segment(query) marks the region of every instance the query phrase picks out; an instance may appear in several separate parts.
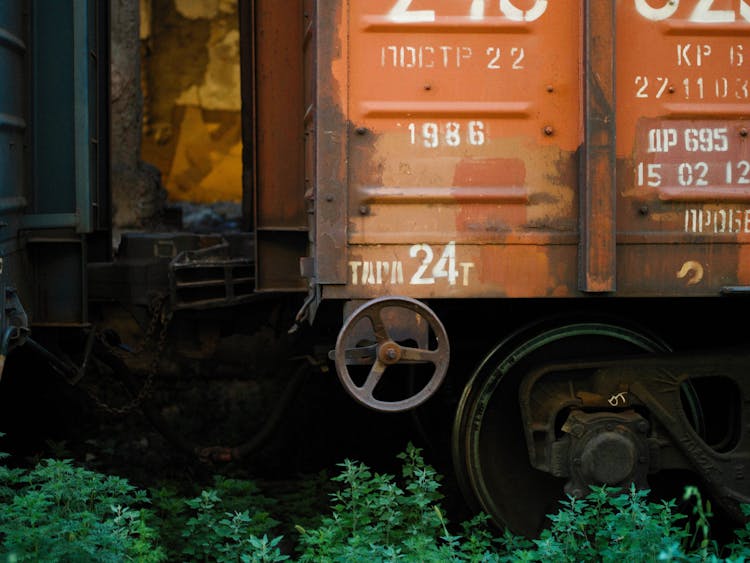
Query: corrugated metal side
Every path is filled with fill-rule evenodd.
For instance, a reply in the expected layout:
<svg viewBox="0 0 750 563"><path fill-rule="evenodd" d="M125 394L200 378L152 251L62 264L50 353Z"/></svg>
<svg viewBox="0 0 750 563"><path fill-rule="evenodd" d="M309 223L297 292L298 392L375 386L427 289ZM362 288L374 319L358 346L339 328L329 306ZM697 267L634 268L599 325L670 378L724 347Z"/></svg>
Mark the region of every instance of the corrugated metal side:
<svg viewBox="0 0 750 563"><path fill-rule="evenodd" d="M28 220L33 227L53 226L70 226L78 222L74 215L76 210L77 168L76 158L84 148L77 145L76 107L79 77L74 71L75 58L74 43L76 37L74 28L76 11L72 6L86 3L80 0L75 2L52 3L34 2L31 13L33 34L32 55L33 80L32 85L33 114L34 196L33 209L34 215ZM88 35L85 28L79 30L82 36L77 41L87 41Z"/></svg>
<svg viewBox="0 0 750 563"><path fill-rule="evenodd" d="M25 2L21 0L5 0L0 5L0 85L0 165L0 220L3 224L0 228L0 241L14 245L19 216L25 204L26 160L25 138L27 127L27 110L26 67L27 45L25 25Z"/></svg>
<svg viewBox="0 0 750 563"><path fill-rule="evenodd" d="M318 214L316 260L319 269L334 260L323 296L363 298L393 293L421 297L565 296L577 294L579 208L579 151L582 141L582 86L583 4L578 0L486 1L426 0L345 0L324 2L329 22L318 21L318 48L328 59L319 58L317 149L318 168L316 209Z"/></svg>
<svg viewBox="0 0 750 563"><path fill-rule="evenodd" d="M495 297L576 297L591 293L615 296L716 296L728 291L750 291L750 3L744 1L558 0L321 0L317 2L315 272L325 298L365 298L398 293L420 298Z"/></svg>
<svg viewBox="0 0 750 563"><path fill-rule="evenodd" d="M716 295L726 286L750 286L750 144L747 137L750 126L750 7L747 2L681 0L667 3L637 0L617 3L617 158L618 292L663 295Z"/></svg>
<svg viewBox="0 0 750 563"><path fill-rule="evenodd" d="M106 107L107 94L108 12L104 3L93 0L73 0L69 2L49 2L42 0L31 0L29 12L30 26L31 112L31 192L29 208L23 219L23 237L26 242L34 289L31 317L34 325L77 325L87 321L86 267L90 234L99 228L106 228L108 222L107 203L100 188L107 185L108 133ZM105 242L106 232L99 238L99 247ZM93 212L95 207L104 213L98 216Z"/></svg>
<svg viewBox="0 0 750 563"><path fill-rule="evenodd" d="M108 184L108 88L108 3L91 0L73 0L69 2L49 2L41 0L6 0L0 3L0 282L15 287L33 324L78 324L87 320L85 273L89 240L94 242L94 253L100 261L110 256Z"/></svg>

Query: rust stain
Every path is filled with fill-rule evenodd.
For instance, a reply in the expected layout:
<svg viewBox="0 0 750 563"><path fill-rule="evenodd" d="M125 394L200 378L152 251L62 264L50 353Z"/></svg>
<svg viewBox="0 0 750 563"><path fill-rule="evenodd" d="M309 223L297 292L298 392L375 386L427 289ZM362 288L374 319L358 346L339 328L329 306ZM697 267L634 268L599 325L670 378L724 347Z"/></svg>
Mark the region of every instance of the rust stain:
<svg viewBox="0 0 750 563"><path fill-rule="evenodd" d="M490 158L481 160L470 157L461 159L455 166L454 171L453 185L458 187L465 186L524 186L526 178L526 169L524 161L519 158Z"/></svg>
<svg viewBox="0 0 750 563"><path fill-rule="evenodd" d="M507 298L528 295L547 295L558 290L550 282L551 276L549 259L543 247L533 246L518 249L515 253L511 250L512 256L502 260L494 260L483 251L480 251L480 259L482 266L479 282L490 285L500 282L506 289Z"/></svg>
<svg viewBox="0 0 750 563"><path fill-rule="evenodd" d="M518 158L492 158L480 160L470 158L466 158L457 163L454 170L453 184L459 193L463 187L485 186L524 187L526 182L526 171L524 161ZM523 205L514 204L512 201L506 204L500 203L494 206L480 203L462 205L456 219L456 227L457 231L497 233L512 231L514 225L523 220L524 214Z"/></svg>
<svg viewBox="0 0 750 563"><path fill-rule="evenodd" d="M738 254L737 267L737 283L741 285L750 285L750 245L747 244L740 247Z"/></svg>

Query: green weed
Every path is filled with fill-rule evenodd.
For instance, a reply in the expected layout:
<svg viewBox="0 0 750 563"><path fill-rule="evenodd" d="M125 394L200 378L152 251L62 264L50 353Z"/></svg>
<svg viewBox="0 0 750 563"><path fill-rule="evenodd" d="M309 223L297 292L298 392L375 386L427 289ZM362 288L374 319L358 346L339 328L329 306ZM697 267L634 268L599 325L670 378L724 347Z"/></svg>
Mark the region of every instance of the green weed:
<svg viewBox="0 0 750 563"><path fill-rule="evenodd" d="M188 497L167 486L151 490L150 496L119 477L103 475L77 466L71 461L47 459L30 469L11 468L1 463L8 455L0 453L0 561L67 561L136 561L140 562L199 561L268 563L292 560L295 551L299 562L370 562L393 561L418 562L719 562L731 563L750 560L750 506L741 507L749 521L730 544L721 547L711 537L712 508L695 487L686 487L682 502L692 507L689 515L677 511L676 502L649 502L648 492L632 487L626 491L594 486L586 498L567 497L556 514L549 515L549 527L537 538L532 540L494 529L485 514L458 525L451 524L441 504L440 475L424 460L421 450L410 444L399 457L403 463L400 477L376 473L363 463L347 460L339 465L341 472L330 480L337 488L330 496L330 513L313 518L304 514L305 527L297 524L298 542L275 533L280 524L269 515L276 502L263 496L254 482L216 476L212 486Z"/></svg>
<svg viewBox="0 0 750 563"><path fill-rule="evenodd" d="M481 517L463 527L461 534L451 532L444 512L440 504L440 477L433 468L425 463L420 450L409 443L405 452L399 455L403 463L401 484L392 475L373 473L365 464L348 460L340 464L342 473L332 479L342 487L332 497L332 515L322 517L320 526L310 529L299 528L299 562L351 561L479 561L496 559L492 554L495 540L486 526L486 519Z"/></svg>
<svg viewBox="0 0 750 563"><path fill-rule="evenodd" d="M75 466L71 460L42 460L31 470L13 469L0 465L0 559L10 561L56 562L61 561L112 561L135 560L148 563L165 560L164 551L158 546L157 535L151 524L151 512L147 508L149 501L145 492L137 490L125 480L114 476L106 476Z"/></svg>

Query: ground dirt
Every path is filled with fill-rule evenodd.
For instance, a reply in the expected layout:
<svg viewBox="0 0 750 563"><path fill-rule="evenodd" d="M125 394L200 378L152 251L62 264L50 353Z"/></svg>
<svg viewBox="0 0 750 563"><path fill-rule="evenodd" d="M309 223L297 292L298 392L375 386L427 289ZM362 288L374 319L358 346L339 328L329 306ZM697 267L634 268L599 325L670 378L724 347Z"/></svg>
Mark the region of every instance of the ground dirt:
<svg viewBox="0 0 750 563"><path fill-rule="evenodd" d="M129 402L131 396L114 381L84 382L71 386L39 360L20 353L9 358L8 370L0 384L0 431L7 435L0 440L0 450L12 453L13 464L28 465L45 458L69 458L99 472L127 477L134 486L147 490L166 485L190 495L211 486L215 474L256 481L263 495L276 500L274 516L289 534L300 521L306 525L318 514L328 514L330 495L335 488L329 479L340 472L337 465L347 459L365 462L375 471L400 475L400 462L397 458L409 441L424 449L426 459L445 475L446 509L454 522L468 515L453 481L446 451L437 452L435 443L448 437L425 434L419 413L384 414L371 411L355 403L343 390L334 373L311 369L266 445L246 457L228 462L207 460L189 454L158 430L139 407L125 414L115 414L99 407L90 394L97 391L116 408ZM173 431L195 446L237 446L253 438L281 394L279 386L244 380L169 380L157 381L150 399Z"/></svg>

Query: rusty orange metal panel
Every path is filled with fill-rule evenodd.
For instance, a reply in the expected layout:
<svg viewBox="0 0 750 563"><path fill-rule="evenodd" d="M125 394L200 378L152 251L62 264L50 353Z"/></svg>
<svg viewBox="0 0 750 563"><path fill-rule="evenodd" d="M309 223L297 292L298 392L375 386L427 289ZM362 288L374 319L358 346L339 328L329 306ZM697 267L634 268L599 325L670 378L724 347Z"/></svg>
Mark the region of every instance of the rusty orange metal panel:
<svg viewBox="0 0 750 563"><path fill-rule="evenodd" d="M315 111L315 269L324 297L361 298L397 293L419 297L538 297L581 296L592 291L619 296L672 296L717 295L730 287L750 288L750 150L747 138L750 124L750 0L318 0Z"/></svg>
<svg viewBox="0 0 750 563"><path fill-rule="evenodd" d="M255 0L255 102L256 144L257 219L259 228L307 227L307 219L303 196L304 190L303 167L303 68L301 59L303 36L303 13L302 0L282 2L275 0Z"/></svg>
<svg viewBox="0 0 750 563"><path fill-rule="evenodd" d="M254 171L254 227L256 231L256 282L258 290L304 290L307 285L300 272L299 260L308 253L308 217L306 201L304 123L305 81L303 51L307 21L303 0L280 2L276 0L254 0L252 7L244 6L241 13L252 18L252 29L245 23L242 31L252 32L252 44L245 54L252 57L252 76L245 78L245 123L252 123L251 131L245 131L245 138L251 142L251 149L244 154L246 167Z"/></svg>
<svg viewBox="0 0 750 563"><path fill-rule="evenodd" d="M631 0L617 3L617 161L618 287L624 294L681 295L717 295L725 286L750 285L749 249L750 225L750 154L747 137L750 122L750 4L745 0L691 0L659 1Z"/></svg>
<svg viewBox="0 0 750 563"><path fill-rule="evenodd" d="M342 286L324 287L327 296L360 297L394 293L422 296L572 295L577 291L578 201L579 152L582 136L581 90L582 6L579 0L410 0L351 0L347 2L324 2L331 27L318 26L320 45L327 45L332 58L319 58L318 73L324 73L316 111L328 111L328 118L318 116L317 157L328 161L316 168L328 177L318 177L316 207L318 214L316 241L339 241L335 261L344 267ZM316 260L331 260L319 245Z"/></svg>

